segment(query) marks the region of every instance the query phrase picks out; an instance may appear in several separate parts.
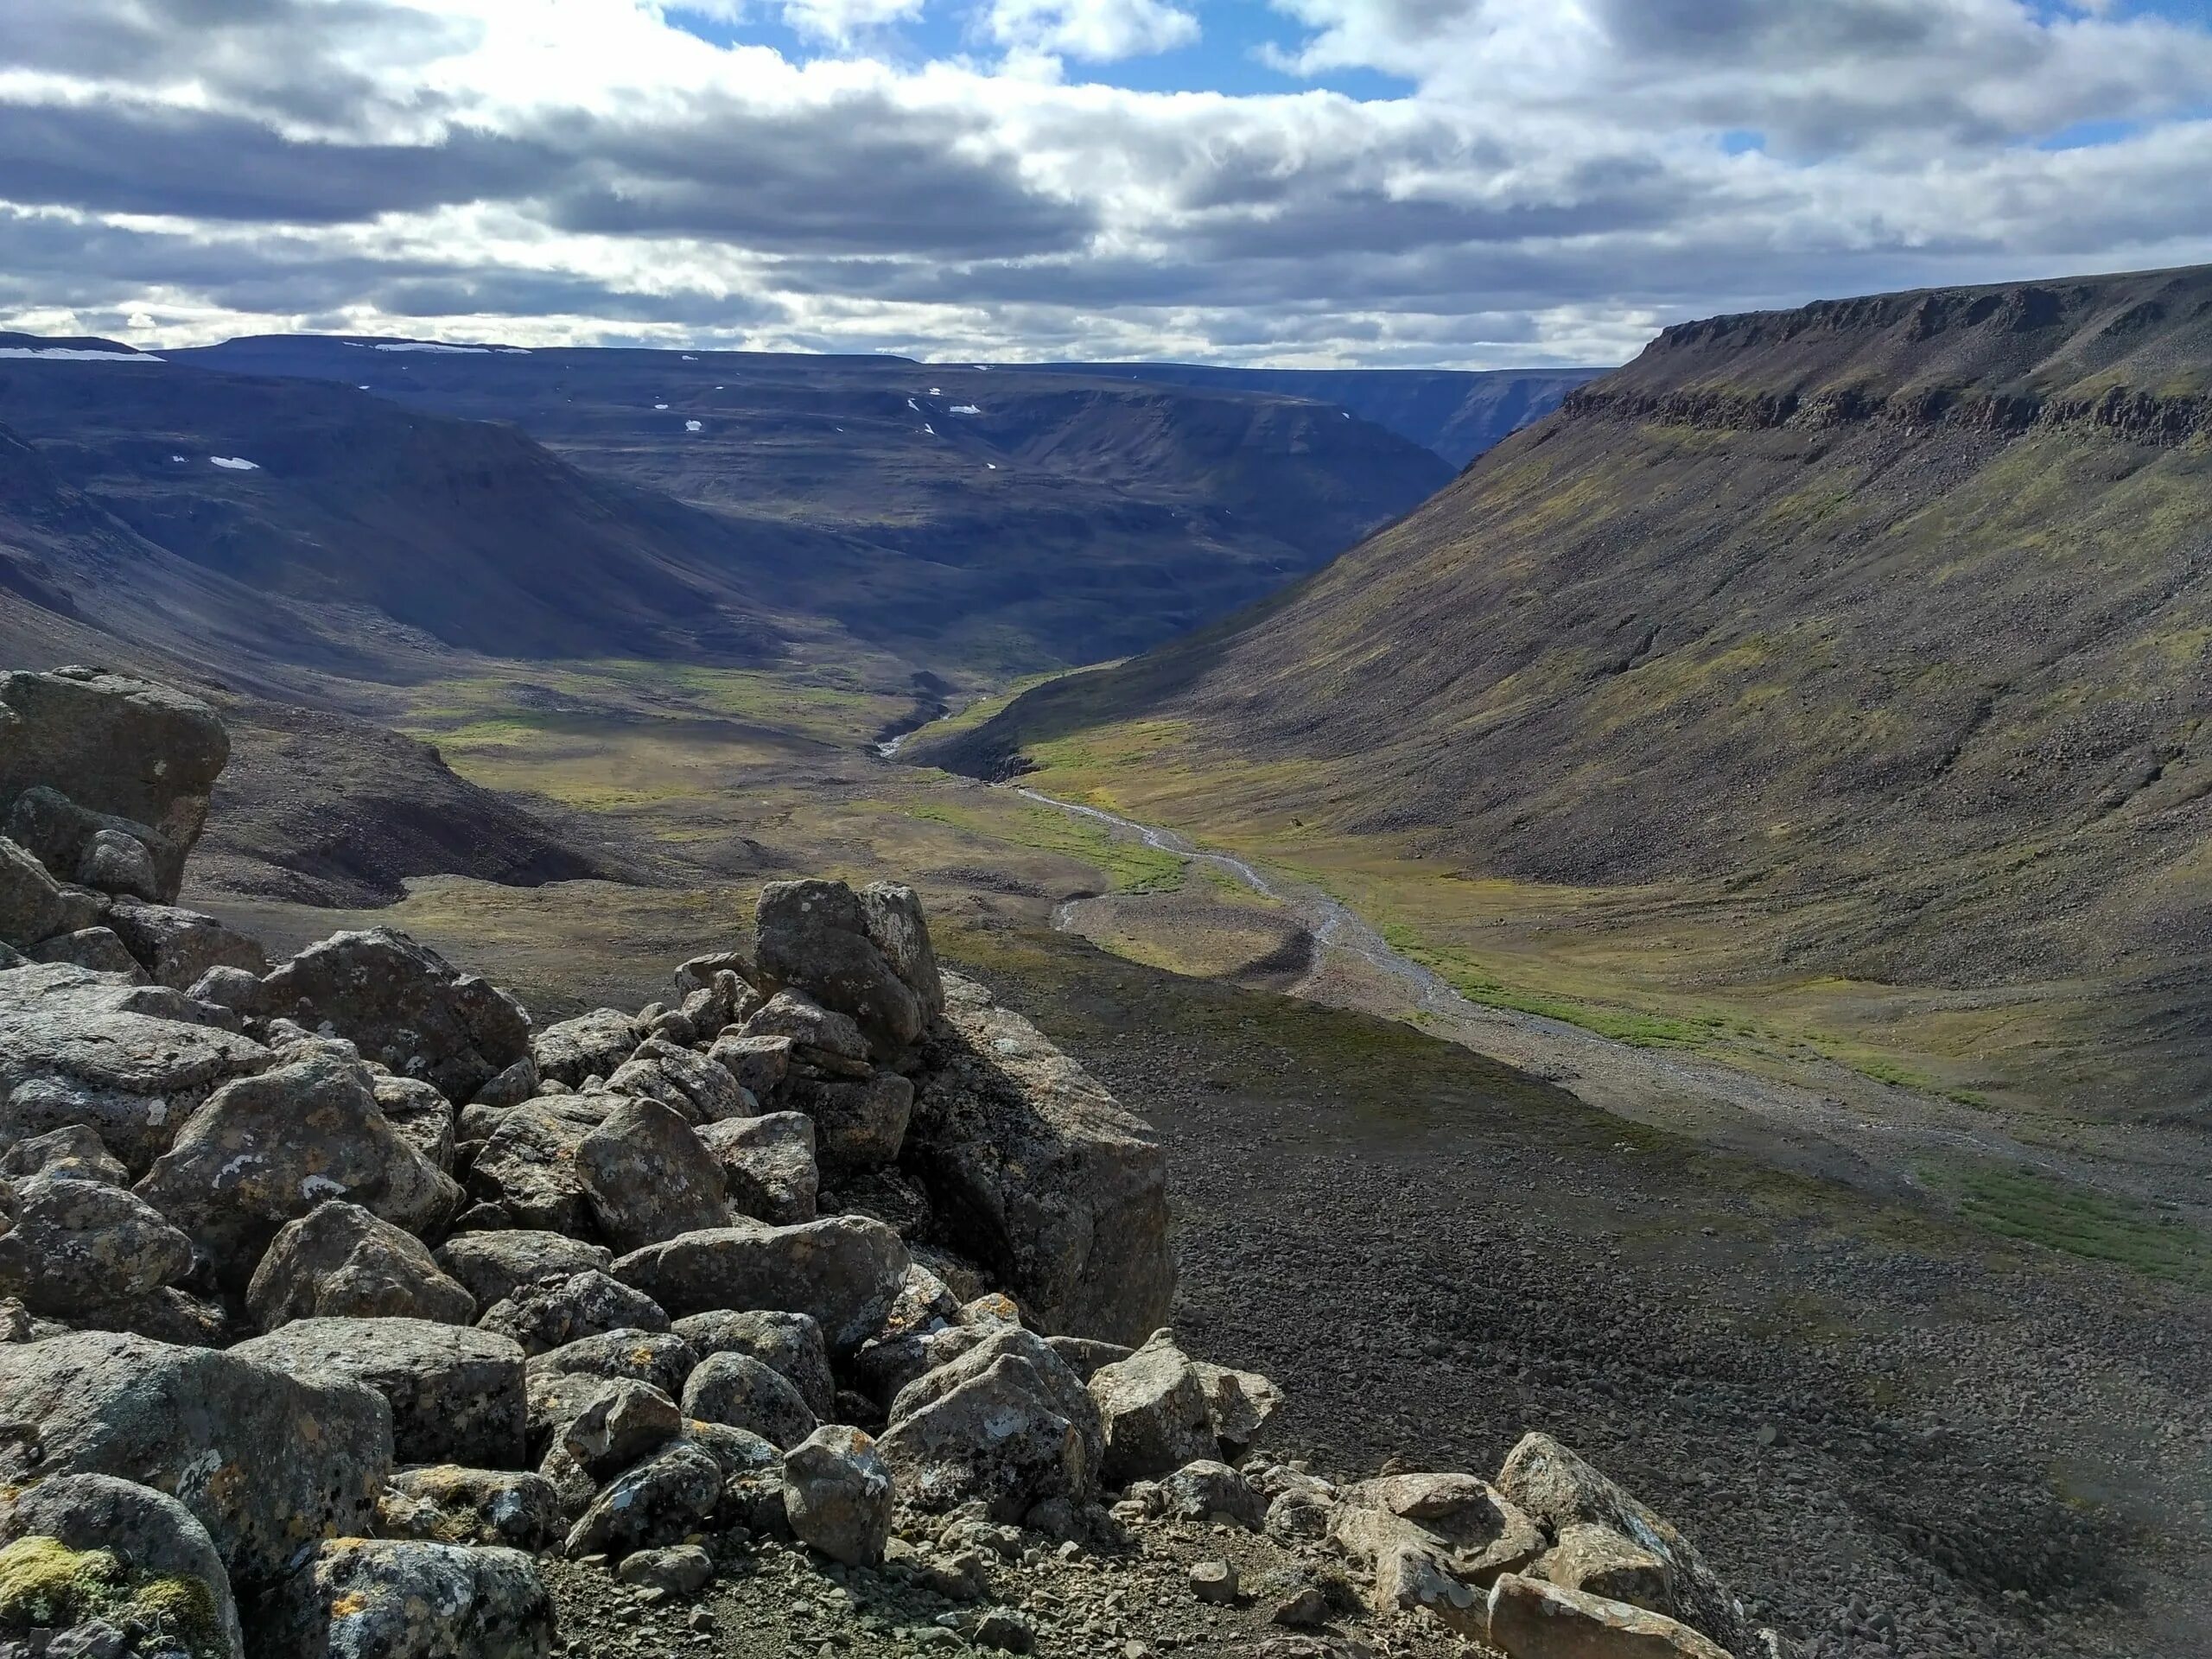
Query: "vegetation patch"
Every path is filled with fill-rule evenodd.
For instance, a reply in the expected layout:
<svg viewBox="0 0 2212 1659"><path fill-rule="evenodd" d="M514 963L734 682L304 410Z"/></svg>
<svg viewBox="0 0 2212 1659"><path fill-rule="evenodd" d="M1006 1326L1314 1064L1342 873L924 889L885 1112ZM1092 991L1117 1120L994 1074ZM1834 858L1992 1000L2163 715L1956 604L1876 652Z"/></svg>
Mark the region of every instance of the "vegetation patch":
<svg viewBox="0 0 2212 1659"><path fill-rule="evenodd" d="M2082 1257L2123 1265L2152 1277L2202 1289L2212 1288L2212 1240L2180 1217L2031 1169L1984 1166L1929 1173L1931 1184L1950 1194L1962 1215L1994 1234Z"/></svg>
<svg viewBox="0 0 2212 1659"><path fill-rule="evenodd" d="M213 1594L207 1585L187 1577L129 1572L108 1549L73 1551L54 1537L35 1535L16 1540L0 1549L0 1629L13 1632L64 1630L98 1618L146 1642L143 1650L180 1646L196 1659L212 1659L225 1650Z"/></svg>

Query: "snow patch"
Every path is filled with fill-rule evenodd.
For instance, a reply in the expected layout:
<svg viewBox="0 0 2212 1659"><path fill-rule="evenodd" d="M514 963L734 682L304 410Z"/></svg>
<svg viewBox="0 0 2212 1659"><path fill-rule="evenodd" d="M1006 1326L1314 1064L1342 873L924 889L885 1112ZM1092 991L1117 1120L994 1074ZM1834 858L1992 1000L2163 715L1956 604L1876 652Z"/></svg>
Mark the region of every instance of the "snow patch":
<svg viewBox="0 0 2212 1659"><path fill-rule="evenodd" d="M683 354L681 359L682 361L688 362L695 362L698 360L696 356L689 354Z"/></svg>
<svg viewBox="0 0 2212 1659"><path fill-rule="evenodd" d="M165 360L154 354L66 347L0 347L0 359L32 359L46 360L122 363L159 363Z"/></svg>
<svg viewBox="0 0 2212 1659"><path fill-rule="evenodd" d="M666 411L671 406L665 403L658 403L653 405L654 410L658 411Z"/></svg>
<svg viewBox="0 0 2212 1659"><path fill-rule="evenodd" d="M687 433L696 434L702 432L703 429L703 423L696 419L690 419L685 422L685 429Z"/></svg>
<svg viewBox="0 0 2212 1659"><path fill-rule="evenodd" d="M927 435L935 435L933 426L925 422L922 429L923 432Z"/></svg>
<svg viewBox="0 0 2212 1659"><path fill-rule="evenodd" d="M209 456L210 464L220 469L243 472L260 469L258 464L242 457Z"/></svg>
<svg viewBox="0 0 2212 1659"><path fill-rule="evenodd" d="M930 394L932 397L943 396L941 388L933 386L930 390Z"/></svg>
<svg viewBox="0 0 2212 1659"><path fill-rule="evenodd" d="M463 354L473 355L493 354L491 347L460 346L432 342L382 342L375 345L373 350L384 353L412 353L431 354ZM505 348L511 352L520 348Z"/></svg>
<svg viewBox="0 0 2212 1659"><path fill-rule="evenodd" d="M917 403L913 397L908 397L906 401L906 407L911 410L920 412Z"/></svg>
<svg viewBox="0 0 2212 1659"><path fill-rule="evenodd" d="M948 412L958 416L980 416L982 412L979 406L972 404L953 405Z"/></svg>
<svg viewBox="0 0 2212 1659"><path fill-rule="evenodd" d="M172 454L168 458L172 464L188 464L189 457L184 454Z"/></svg>

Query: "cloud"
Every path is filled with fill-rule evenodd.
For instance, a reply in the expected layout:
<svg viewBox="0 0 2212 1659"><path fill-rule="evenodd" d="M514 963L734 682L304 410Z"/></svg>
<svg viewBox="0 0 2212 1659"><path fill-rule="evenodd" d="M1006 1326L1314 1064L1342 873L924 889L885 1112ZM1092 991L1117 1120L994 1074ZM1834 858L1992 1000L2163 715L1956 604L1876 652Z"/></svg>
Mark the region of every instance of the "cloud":
<svg viewBox="0 0 2212 1659"><path fill-rule="evenodd" d="M1160 53L1247 86L1258 73L1170 0L987 0L974 12L901 0L0 0L0 321L157 342L278 329L905 351L957 356L1184 355L1250 361L1496 364L1618 359L1679 316L1889 287L2210 259L2211 31L2114 5L2032 5L2012 0L1275 0L1274 92L1164 92L1113 84L1120 63ZM927 27L967 19L969 56L922 51ZM1355 71L1395 78L1397 92L1359 99L1325 88ZM747 44L764 22L819 46Z"/></svg>

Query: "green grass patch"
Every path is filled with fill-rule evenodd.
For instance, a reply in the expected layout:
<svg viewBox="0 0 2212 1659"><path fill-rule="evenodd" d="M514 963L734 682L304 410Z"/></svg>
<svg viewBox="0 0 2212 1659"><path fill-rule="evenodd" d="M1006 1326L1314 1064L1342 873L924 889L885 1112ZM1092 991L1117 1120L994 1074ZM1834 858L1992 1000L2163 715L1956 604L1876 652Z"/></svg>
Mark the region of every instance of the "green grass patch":
<svg viewBox="0 0 2212 1659"><path fill-rule="evenodd" d="M1186 880L1187 860L1117 836L1106 826L1050 807L1027 805L1009 811L986 813L943 804L931 804L902 808L902 816L946 825L982 839L1066 856L1099 871L1111 891L1128 894L1179 891Z"/></svg>
<svg viewBox="0 0 2212 1659"><path fill-rule="evenodd" d="M1470 959L1431 946L1404 925L1386 924L1380 928L1386 941L1403 956L1440 975L1471 1001L1558 1020L1637 1047L1693 1048L1704 1046L1720 1036L1727 1023L1724 1016L1712 1015L1686 1018L1604 1005L1510 987L1493 977Z"/></svg>
<svg viewBox="0 0 2212 1659"><path fill-rule="evenodd" d="M1930 1183L1951 1193L1961 1214L1993 1233L2082 1257L2120 1264L2151 1276L2200 1289L2212 1288L2212 1241L2181 1218L2120 1197L2104 1194L2068 1180L2029 1169L1981 1166L1959 1171L1930 1173Z"/></svg>

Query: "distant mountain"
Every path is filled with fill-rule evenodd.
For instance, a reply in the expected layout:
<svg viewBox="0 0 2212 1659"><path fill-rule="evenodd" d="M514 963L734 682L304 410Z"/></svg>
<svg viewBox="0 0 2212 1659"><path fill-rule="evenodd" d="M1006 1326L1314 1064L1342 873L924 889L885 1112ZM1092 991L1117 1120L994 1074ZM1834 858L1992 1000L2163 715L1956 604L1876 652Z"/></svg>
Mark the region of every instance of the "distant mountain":
<svg viewBox="0 0 2212 1659"><path fill-rule="evenodd" d="M1387 834L1474 874L1709 899L1730 913L1739 963L1892 982L1967 986L2084 978L2090 1028L2139 1046L2134 1072L2101 1052L2082 1086L2173 1099L2212 1084L2212 881L2204 863L2212 808L2212 268L2073 281L1906 293L1685 324L1485 456L1422 508L1257 609L1110 670L1044 686L936 756L973 771L1004 770L1043 737L1147 720L1158 766L1184 772L1219 810L1349 834Z"/></svg>
<svg viewBox="0 0 2212 1659"><path fill-rule="evenodd" d="M1251 369L1170 363L1069 363L1045 365L1046 372L1306 398L1342 409L1428 448L1457 468L1552 410L1576 387L1610 372L1601 367L1488 371Z"/></svg>
<svg viewBox="0 0 2212 1659"><path fill-rule="evenodd" d="M779 604L831 617L863 638L939 666L1020 670L1093 661L1135 651L1249 602L1318 565L1450 481L1451 467L1427 449L1344 410L1275 392L915 363L900 358L448 346L423 342L282 336L166 354L203 369L336 382L418 411L512 424L576 468L721 516L835 539L792 550L804 580L773 591Z"/></svg>

